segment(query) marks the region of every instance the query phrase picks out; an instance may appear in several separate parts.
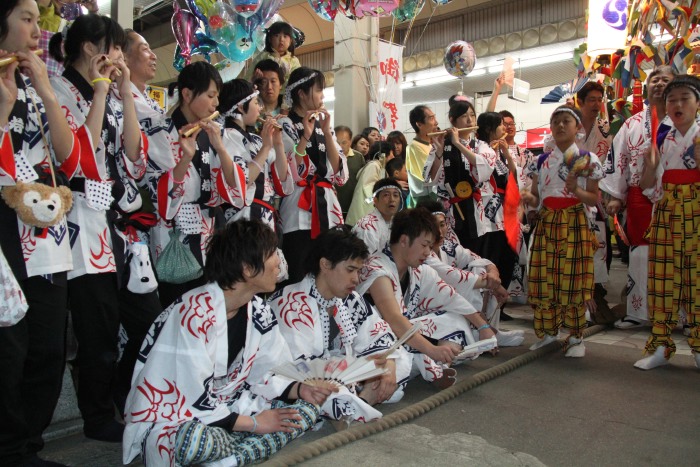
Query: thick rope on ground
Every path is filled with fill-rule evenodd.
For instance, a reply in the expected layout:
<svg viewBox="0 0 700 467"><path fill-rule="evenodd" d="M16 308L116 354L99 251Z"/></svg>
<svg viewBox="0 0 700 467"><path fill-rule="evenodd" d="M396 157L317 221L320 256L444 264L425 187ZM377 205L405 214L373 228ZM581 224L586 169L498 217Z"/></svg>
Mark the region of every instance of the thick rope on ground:
<svg viewBox="0 0 700 467"><path fill-rule="evenodd" d="M297 464L343 446L352 442L392 428L418 417L445 403L463 393L500 376L504 375L562 347L564 341L559 341L518 356L500 364L470 376L450 387L421 401L387 415L376 421L364 424L355 425L346 430L332 434L304 445L293 451L273 457L266 465L279 467ZM589 337L607 328L602 325L596 325L586 329L583 337Z"/></svg>

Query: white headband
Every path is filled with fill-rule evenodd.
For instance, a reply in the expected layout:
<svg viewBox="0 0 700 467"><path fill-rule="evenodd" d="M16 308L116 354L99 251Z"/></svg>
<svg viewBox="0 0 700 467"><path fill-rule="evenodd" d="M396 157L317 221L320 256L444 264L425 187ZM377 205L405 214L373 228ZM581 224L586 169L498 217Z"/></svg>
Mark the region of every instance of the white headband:
<svg viewBox="0 0 700 467"><path fill-rule="evenodd" d="M394 185L387 185L378 189L373 193L371 197L366 198L365 201L368 204L372 204L374 198L376 198L380 192L381 192L388 189L394 189L398 191L402 199L403 195L400 188Z"/></svg>
<svg viewBox="0 0 700 467"><path fill-rule="evenodd" d="M444 212L440 211L437 211L432 213L434 216L437 215L443 215L441 216L446 217L446 214Z"/></svg>
<svg viewBox="0 0 700 467"><path fill-rule="evenodd" d="M560 107L554 111L552 115L552 120L555 114L562 113L562 112L567 113L573 116L579 125L580 123L581 125L581 121L579 116L572 109L565 107Z"/></svg>
<svg viewBox="0 0 700 467"><path fill-rule="evenodd" d="M223 114L224 117L228 117L237 118L237 115L241 115L237 108L242 105L253 99L259 95L259 91L255 90L254 92L237 103L231 107L228 111Z"/></svg>
<svg viewBox="0 0 700 467"><path fill-rule="evenodd" d="M292 104L291 91L302 84L316 77L318 73L314 72L308 76L288 85L285 92L284 100L287 106L291 108Z"/></svg>

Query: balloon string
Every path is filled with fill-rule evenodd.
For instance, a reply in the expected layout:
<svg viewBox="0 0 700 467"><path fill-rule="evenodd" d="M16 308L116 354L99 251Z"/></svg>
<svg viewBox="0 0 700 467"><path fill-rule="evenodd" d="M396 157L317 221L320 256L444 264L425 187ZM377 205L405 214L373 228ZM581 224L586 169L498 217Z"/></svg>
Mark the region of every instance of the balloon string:
<svg viewBox="0 0 700 467"><path fill-rule="evenodd" d="M428 26L434 14L438 7L434 6L431 3L431 14L424 26L418 39L415 43L413 48L408 58L412 57L425 32L426 32ZM404 46L406 42L408 37L408 32L406 36ZM417 15L412 19L411 25L413 21Z"/></svg>

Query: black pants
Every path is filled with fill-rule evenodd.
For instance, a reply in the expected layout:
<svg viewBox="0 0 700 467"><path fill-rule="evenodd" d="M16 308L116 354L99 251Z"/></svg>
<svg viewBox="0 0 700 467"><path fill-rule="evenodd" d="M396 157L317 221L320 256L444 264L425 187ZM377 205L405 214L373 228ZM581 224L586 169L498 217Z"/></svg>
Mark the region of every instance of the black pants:
<svg viewBox="0 0 700 467"><path fill-rule="evenodd" d="M305 275L305 266L306 258L310 251L312 243L310 230L300 230L283 234L282 250L288 265L289 279L278 286L283 287L288 284L293 284L302 280Z"/></svg>
<svg viewBox="0 0 700 467"><path fill-rule="evenodd" d="M512 278L515 266L519 259L519 255L514 252L508 244L506 236L504 231L499 230L487 233L475 239L464 242L464 246L480 256L493 262L498 270L501 281L501 285L507 290Z"/></svg>
<svg viewBox="0 0 700 467"><path fill-rule="evenodd" d="M50 422L60 394L65 363L65 338L67 315L67 288L53 284L40 277L32 277L20 282L29 305L27 315L15 326L0 328L0 466L12 466L21 464L43 448L42 434Z"/></svg>
<svg viewBox="0 0 700 467"><path fill-rule="evenodd" d="M121 411L129 388L131 376L140 345L152 322L158 315L161 309L156 293L146 294L133 294L126 290L118 291L115 272L104 274L88 274L69 280L70 305L74 329L78 345L77 365L78 369L78 403L86 428L97 428L112 421L114 417L114 408L115 400ZM118 336L120 321L129 335L129 339L121 362L117 366L118 352Z"/></svg>

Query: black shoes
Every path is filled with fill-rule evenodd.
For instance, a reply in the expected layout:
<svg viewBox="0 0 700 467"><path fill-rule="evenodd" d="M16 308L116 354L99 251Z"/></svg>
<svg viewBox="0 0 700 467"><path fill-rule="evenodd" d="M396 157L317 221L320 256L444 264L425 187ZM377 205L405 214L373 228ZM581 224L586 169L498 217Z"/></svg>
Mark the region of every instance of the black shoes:
<svg viewBox="0 0 700 467"><path fill-rule="evenodd" d="M113 420L106 424L99 426L84 426L84 433L85 437L93 440L117 443L121 443L125 426Z"/></svg>

